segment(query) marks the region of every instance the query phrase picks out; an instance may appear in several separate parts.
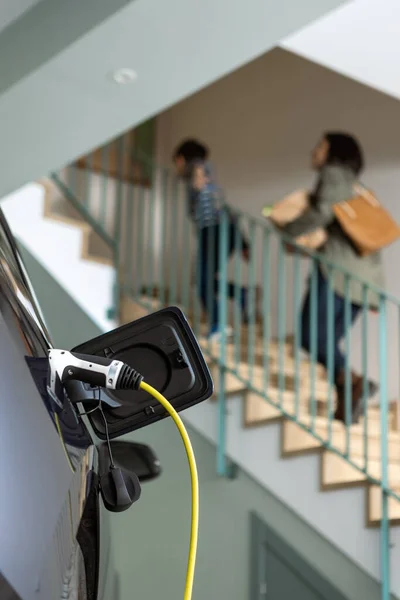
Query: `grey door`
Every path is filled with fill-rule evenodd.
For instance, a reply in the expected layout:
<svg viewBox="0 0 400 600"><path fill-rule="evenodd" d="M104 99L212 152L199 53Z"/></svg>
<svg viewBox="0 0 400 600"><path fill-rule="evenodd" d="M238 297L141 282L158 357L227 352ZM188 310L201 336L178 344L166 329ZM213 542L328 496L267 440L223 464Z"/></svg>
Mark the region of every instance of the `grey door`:
<svg viewBox="0 0 400 600"><path fill-rule="evenodd" d="M250 600L345 600L340 592L307 562L307 559L296 552L265 523L257 515L251 514L251 563Z"/></svg>

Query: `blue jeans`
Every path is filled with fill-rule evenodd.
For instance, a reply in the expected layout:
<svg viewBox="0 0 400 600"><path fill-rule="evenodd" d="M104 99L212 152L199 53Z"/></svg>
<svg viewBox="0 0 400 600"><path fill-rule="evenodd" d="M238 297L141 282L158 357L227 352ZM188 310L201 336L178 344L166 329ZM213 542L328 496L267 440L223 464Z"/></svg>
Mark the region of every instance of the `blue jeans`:
<svg viewBox="0 0 400 600"><path fill-rule="evenodd" d="M210 333L218 330L219 321L218 308L219 281L218 277L220 256L219 252L220 234L220 224L203 227L199 233L199 293L203 308L208 314L210 326ZM247 242L238 230L235 223L232 221L228 224L227 247L227 262L235 249L237 235L240 235L240 250L248 248ZM245 310L247 295L247 289L244 287L240 287L240 301L242 310ZM235 298L235 290L236 286L232 283L228 283L227 288L227 294L228 298Z"/></svg>
<svg viewBox="0 0 400 600"><path fill-rule="evenodd" d="M327 368L328 356L328 350L327 346L328 336L328 298L329 282L318 268L317 281L317 291L316 295L317 305L316 341L317 353L317 361ZM334 322L333 333L333 351L335 376L345 368L346 358L341 351L339 346L340 342L346 333L345 328L345 299L332 291L333 301L333 318ZM301 316L301 342L302 348L308 352L311 352L311 296L310 286L304 300ZM361 309L359 305L350 303L350 322L353 324Z"/></svg>

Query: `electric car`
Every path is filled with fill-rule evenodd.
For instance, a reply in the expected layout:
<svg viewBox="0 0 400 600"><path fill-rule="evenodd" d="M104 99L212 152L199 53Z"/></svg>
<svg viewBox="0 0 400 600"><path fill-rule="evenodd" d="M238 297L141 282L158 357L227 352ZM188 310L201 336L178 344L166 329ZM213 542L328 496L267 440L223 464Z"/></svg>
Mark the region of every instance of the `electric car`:
<svg viewBox="0 0 400 600"><path fill-rule="evenodd" d="M112 561L108 515L100 498L98 483L102 467L102 444L95 440L88 424L77 413L77 407L68 402L58 411L48 390L48 351L53 346L17 247L4 216L0 210L0 376L1 380L0 403L1 412L0 425L0 599L5 600L55 600L59 598L74 600L118 600L118 577ZM153 452L147 446L114 441L115 461L128 462L141 481L160 474L160 466Z"/></svg>

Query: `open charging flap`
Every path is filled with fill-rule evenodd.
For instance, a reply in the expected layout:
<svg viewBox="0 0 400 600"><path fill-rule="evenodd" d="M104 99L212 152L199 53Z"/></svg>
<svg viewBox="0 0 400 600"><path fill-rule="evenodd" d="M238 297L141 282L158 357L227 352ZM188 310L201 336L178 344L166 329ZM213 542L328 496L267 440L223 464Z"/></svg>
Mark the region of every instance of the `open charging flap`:
<svg viewBox="0 0 400 600"><path fill-rule="evenodd" d="M77 353L100 356L119 360L125 362L143 375L144 380L164 395L178 412L209 398L213 392L212 378L197 341L182 311L174 306L159 311L86 342L73 349ZM115 406L103 403L103 409L111 439L151 424L169 415L158 402L142 390L134 391L120 391L102 390L101 395L106 394ZM106 439L105 423L99 410L87 416L95 432L100 439ZM94 407L96 395L85 384L85 402L93 395Z"/></svg>

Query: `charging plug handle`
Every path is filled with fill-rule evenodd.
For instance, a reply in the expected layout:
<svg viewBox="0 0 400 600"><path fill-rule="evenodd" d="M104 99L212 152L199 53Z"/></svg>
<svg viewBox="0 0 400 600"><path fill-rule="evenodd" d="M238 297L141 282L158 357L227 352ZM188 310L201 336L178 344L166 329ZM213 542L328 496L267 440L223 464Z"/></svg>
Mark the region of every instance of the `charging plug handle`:
<svg viewBox="0 0 400 600"><path fill-rule="evenodd" d="M61 379L61 383L73 380L80 381L96 387L101 387L114 390L138 390L143 377L131 367L124 362L103 357L75 353L63 350L50 350L49 354L50 370L50 384L52 388L56 385L57 378Z"/></svg>

